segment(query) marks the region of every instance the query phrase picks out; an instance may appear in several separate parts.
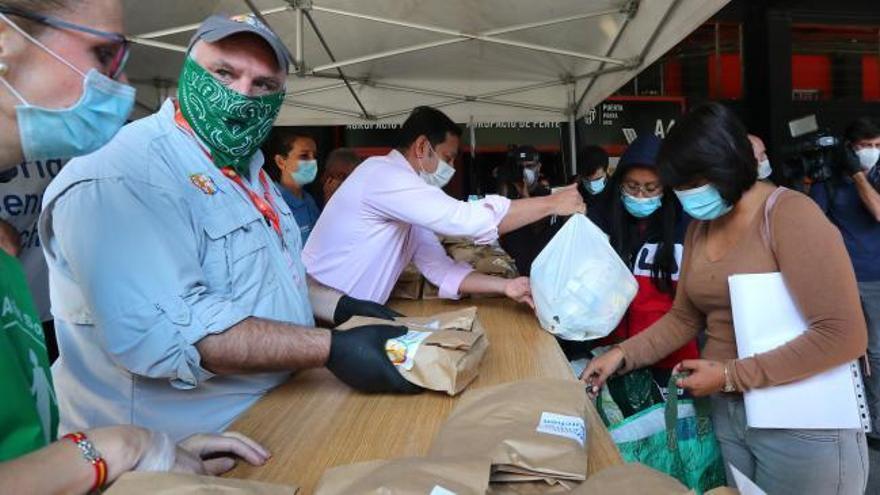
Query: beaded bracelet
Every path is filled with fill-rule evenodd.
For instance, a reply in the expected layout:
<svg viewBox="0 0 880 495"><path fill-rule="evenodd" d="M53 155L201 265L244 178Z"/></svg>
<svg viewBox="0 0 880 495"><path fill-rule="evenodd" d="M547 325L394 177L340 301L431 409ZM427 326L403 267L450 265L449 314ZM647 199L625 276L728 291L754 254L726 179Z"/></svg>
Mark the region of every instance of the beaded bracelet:
<svg viewBox="0 0 880 495"><path fill-rule="evenodd" d="M105 483L107 479L107 465L104 459L84 433L80 432L75 432L63 436L63 438L71 440L79 449L84 459L93 466L95 473L95 480L90 492L97 492Z"/></svg>

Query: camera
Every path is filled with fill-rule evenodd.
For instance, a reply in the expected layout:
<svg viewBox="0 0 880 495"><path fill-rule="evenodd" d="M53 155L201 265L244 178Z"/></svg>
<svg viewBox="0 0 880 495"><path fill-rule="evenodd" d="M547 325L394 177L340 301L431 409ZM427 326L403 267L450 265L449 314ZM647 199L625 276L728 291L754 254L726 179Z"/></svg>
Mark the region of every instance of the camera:
<svg viewBox="0 0 880 495"><path fill-rule="evenodd" d="M828 180L833 176L841 158L843 141L825 130L819 128L814 114L809 116L789 122L789 130L794 142L783 149L785 155L783 172L786 179L793 184L814 183Z"/></svg>

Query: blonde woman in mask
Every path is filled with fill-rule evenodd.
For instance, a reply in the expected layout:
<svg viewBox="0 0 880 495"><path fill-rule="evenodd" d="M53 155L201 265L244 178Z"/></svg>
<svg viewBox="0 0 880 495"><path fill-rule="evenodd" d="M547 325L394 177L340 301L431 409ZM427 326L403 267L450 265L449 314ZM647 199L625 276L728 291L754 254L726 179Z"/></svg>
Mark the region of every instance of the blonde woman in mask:
<svg viewBox="0 0 880 495"><path fill-rule="evenodd" d="M4 308L0 317L0 357L0 387L6 404L0 410L0 488L8 493L85 493L99 489L128 470L173 471L217 474L229 470L235 462L233 457L242 457L252 464L262 464L270 457L267 451L251 440L237 433L191 436L176 446L166 434L130 425L102 427L69 434L56 441L58 409L41 328L19 261L0 249L0 297ZM0 172L27 160L74 157L95 151L107 142L126 121L134 102L134 89L127 85L123 70L128 53L128 43L122 34L122 6L118 0L16 0L0 2Z"/></svg>

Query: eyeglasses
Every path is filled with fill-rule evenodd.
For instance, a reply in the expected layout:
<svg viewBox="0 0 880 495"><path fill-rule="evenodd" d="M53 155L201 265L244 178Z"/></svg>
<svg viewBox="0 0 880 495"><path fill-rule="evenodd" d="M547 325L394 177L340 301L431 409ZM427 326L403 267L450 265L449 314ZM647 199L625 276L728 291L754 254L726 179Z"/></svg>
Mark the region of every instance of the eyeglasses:
<svg viewBox="0 0 880 495"><path fill-rule="evenodd" d="M119 79L124 71L130 52L130 42L122 33L107 32L65 21L56 17L31 12L9 7L0 6L0 13L23 18L49 27L80 32L96 36L111 41L112 45L95 48L95 54L103 68L103 73L113 79Z"/></svg>
<svg viewBox="0 0 880 495"><path fill-rule="evenodd" d="M645 184L644 185L636 182L628 181L627 182L623 182L621 187L624 192L633 196L636 196L643 192L645 196L655 196L662 192L662 184L656 182Z"/></svg>

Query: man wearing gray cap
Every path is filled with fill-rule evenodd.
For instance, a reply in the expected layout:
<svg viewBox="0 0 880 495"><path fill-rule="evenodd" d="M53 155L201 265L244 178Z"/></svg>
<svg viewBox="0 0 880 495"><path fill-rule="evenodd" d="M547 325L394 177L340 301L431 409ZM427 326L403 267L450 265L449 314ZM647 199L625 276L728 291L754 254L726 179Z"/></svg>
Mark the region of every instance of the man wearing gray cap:
<svg viewBox="0 0 880 495"><path fill-rule="evenodd" d="M93 154L71 161L46 191L40 231L50 270L50 290L61 356L52 368L61 418L60 433L109 424L134 424L165 431L177 440L197 430L221 431L263 394L284 381L293 370L325 366L345 383L366 391L414 392L385 356L385 340L402 335L404 328L381 325L361 327L342 333L314 327L316 318L337 324L356 314L385 317L394 315L385 306L349 298L308 280L300 260L301 240L295 220L276 188L265 178L259 147L269 132L283 101L289 59L283 45L268 28L250 17L234 19L213 15L200 26L190 45L179 80L178 99L166 101L157 113L124 127L108 145Z"/></svg>

